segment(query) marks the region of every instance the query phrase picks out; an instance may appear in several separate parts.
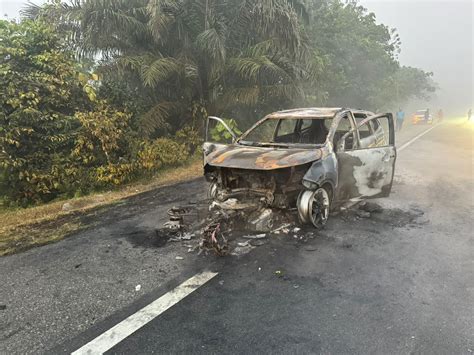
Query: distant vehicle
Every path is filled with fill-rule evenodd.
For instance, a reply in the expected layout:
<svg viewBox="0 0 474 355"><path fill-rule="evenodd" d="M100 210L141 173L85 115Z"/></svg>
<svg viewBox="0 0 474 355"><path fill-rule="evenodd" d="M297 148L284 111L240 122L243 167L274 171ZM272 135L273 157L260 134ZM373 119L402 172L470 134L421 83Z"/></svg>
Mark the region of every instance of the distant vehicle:
<svg viewBox="0 0 474 355"><path fill-rule="evenodd" d="M412 124L416 125L417 124L432 124L433 122L432 114L428 113L428 117L426 120L426 109L422 109L424 110L417 110L412 116Z"/></svg>
<svg viewBox="0 0 474 355"><path fill-rule="evenodd" d="M204 157L204 171L207 181L210 182L209 197L218 203L232 198L243 204L253 201L266 207L289 209L296 207L302 223L311 224L318 228L326 223L331 207L346 201L389 196L392 185L396 155L396 149L394 143L394 123L391 113L375 114L367 111L336 108L303 108L272 113L259 121L239 138L233 133L224 120L217 117L208 117L206 139L203 147ZM213 137L208 134L212 123L221 130L226 129L233 137L232 142L213 141Z"/></svg>

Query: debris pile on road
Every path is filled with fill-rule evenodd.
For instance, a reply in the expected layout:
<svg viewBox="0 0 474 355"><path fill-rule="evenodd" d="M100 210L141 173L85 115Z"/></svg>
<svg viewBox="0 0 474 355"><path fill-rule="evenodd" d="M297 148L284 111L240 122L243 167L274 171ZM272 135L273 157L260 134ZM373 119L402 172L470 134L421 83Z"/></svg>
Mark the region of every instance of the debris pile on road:
<svg viewBox="0 0 474 355"><path fill-rule="evenodd" d="M168 211L169 220L164 223L162 228L155 229L153 233L142 233L136 230L132 239L134 244L155 247L162 247L169 242L182 242L188 253L195 252L207 254L212 253L218 256L230 255L239 257L260 246L269 243L270 238L287 237L295 246L299 247L319 235L324 237L324 233L313 228L302 226L298 223L298 218L296 210L263 207L258 204L251 205L247 200L243 202L234 198L230 198L225 201L215 201L189 202L188 205L172 207ZM393 227L420 224L419 217L424 213L415 207L410 208L410 212L396 209L387 209L372 201L358 203L335 212L342 221L374 224L385 223ZM343 247L348 249L352 248L352 243L341 243ZM176 260L183 260L180 255ZM316 248L304 249L314 251Z"/></svg>
<svg viewBox="0 0 474 355"><path fill-rule="evenodd" d="M274 214L271 208L266 208L262 210L257 210L250 215L249 225L251 230L258 231L269 231L272 229L274 221Z"/></svg>
<svg viewBox="0 0 474 355"><path fill-rule="evenodd" d="M171 207L168 211L169 220L165 223L161 231L169 235L168 241L188 241L197 236L201 236L199 244L189 250L198 249L202 252L212 252L219 256L232 255L237 256L244 255L254 248L266 243L267 234L285 234L299 230L293 226L297 222L296 214L291 215L287 212L282 212L269 208L262 208L255 204L240 202L233 197L221 202L214 201L208 205L204 215L204 204L202 204L201 213L197 211L201 205L196 204L192 205ZM248 239L239 243L238 238ZM185 217L194 217L194 219L189 218L185 222Z"/></svg>
<svg viewBox="0 0 474 355"><path fill-rule="evenodd" d="M221 223L213 221L207 225L204 229L202 233L202 239L200 245L201 250L212 250L216 255L220 256L224 256L228 254L229 249L228 242L221 228Z"/></svg>
<svg viewBox="0 0 474 355"><path fill-rule="evenodd" d="M195 237L195 233L190 231L189 230L189 224L184 221L185 217L192 216L196 215L196 210L195 206L174 206L167 211L168 217L169 215L169 220L163 224L163 229L157 230L157 234L166 233L169 237L167 241L175 242L184 241L188 241Z"/></svg>
<svg viewBox="0 0 474 355"><path fill-rule="evenodd" d="M306 242L314 237L315 230L310 231L299 224L297 215L295 211L264 207L259 204L253 204L248 201L240 201L234 198L230 198L224 201L216 201L171 208L168 212L169 220L164 224L164 228L158 233L167 235L166 241L188 241L186 245L188 252L199 250L199 254L211 252L218 256L242 256L257 247L266 244L269 236L283 235L291 237L297 244ZM341 219L347 221L355 221L365 219L370 219L372 223L385 218L384 209L377 203L364 201L347 208L342 208L340 214ZM395 225L404 224L405 218L393 216L391 223ZM193 238L199 239L192 243L189 242Z"/></svg>

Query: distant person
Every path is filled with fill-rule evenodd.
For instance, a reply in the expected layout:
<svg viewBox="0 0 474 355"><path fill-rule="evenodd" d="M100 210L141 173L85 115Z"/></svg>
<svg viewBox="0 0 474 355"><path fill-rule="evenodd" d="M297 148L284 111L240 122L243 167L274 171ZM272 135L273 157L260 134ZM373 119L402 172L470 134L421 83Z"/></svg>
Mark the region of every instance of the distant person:
<svg viewBox="0 0 474 355"><path fill-rule="evenodd" d="M468 111L467 116L468 121L472 120L471 119L472 114L472 110L471 107Z"/></svg>
<svg viewBox="0 0 474 355"><path fill-rule="evenodd" d="M400 131L402 128L405 116L405 113L400 107L397 113L396 112L397 124L397 131Z"/></svg>
<svg viewBox="0 0 474 355"><path fill-rule="evenodd" d="M424 117L425 122L429 122L430 112L428 107L425 112Z"/></svg>
<svg viewBox="0 0 474 355"><path fill-rule="evenodd" d="M438 117L438 121L441 122L443 121L444 115L442 108L441 110L440 108L437 115Z"/></svg>

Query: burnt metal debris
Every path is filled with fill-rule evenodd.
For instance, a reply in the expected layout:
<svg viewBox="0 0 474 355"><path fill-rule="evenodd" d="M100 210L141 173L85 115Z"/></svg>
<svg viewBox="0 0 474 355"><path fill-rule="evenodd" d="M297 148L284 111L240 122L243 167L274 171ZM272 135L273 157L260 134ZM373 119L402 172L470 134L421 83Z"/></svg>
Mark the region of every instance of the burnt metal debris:
<svg viewBox="0 0 474 355"><path fill-rule="evenodd" d="M279 234L281 232L289 231L288 227L294 224L296 220L296 213L292 217L285 213L281 213L268 208L262 209L258 203L252 204L248 203L244 205L238 203L235 198L224 205L209 202L205 205L175 206L168 210L169 219L157 233L167 235L166 241L188 241L196 236L200 237L198 244L188 249L193 250L198 249L202 252L211 252L219 256L231 255L238 256L242 255L254 248L265 243L262 239L267 238L267 233ZM238 241L236 246L231 247L230 243L231 239L235 239L235 235L247 240L247 245L240 245ZM204 206L208 207L204 212Z"/></svg>
<svg viewBox="0 0 474 355"><path fill-rule="evenodd" d="M221 228L221 223L213 221L207 225L204 229L202 233L202 237L200 245L200 248L204 250L212 250L216 255L220 256L224 256L228 254L229 250L228 242Z"/></svg>

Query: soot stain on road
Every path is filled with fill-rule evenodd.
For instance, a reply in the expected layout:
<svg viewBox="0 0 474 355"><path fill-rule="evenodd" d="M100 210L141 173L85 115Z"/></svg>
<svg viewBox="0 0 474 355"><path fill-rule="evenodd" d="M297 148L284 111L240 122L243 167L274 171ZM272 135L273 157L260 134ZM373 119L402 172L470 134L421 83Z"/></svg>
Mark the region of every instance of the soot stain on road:
<svg viewBox="0 0 474 355"><path fill-rule="evenodd" d="M170 238L171 238L171 234L164 233L162 230L156 230L152 231L148 230L136 230L132 232L126 234L126 239L135 247L157 248L164 247L167 243Z"/></svg>

